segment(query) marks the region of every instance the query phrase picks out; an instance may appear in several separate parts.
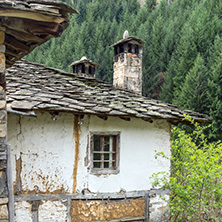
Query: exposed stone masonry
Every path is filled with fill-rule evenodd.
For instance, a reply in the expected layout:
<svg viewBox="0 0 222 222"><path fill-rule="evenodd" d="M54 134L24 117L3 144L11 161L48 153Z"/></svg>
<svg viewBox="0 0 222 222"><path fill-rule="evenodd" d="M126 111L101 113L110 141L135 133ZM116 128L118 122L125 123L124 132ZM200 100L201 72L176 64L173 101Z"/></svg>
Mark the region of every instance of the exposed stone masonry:
<svg viewBox="0 0 222 222"><path fill-rule="evenodd" d="M112 45L114 48L114 67L113 82L114 86L119 88L126 89L135 93L142 95L142 46L144 43L144 41L136 37L129 36L129 34L127 30L126 30L123 35L123 39Z"/></svg>

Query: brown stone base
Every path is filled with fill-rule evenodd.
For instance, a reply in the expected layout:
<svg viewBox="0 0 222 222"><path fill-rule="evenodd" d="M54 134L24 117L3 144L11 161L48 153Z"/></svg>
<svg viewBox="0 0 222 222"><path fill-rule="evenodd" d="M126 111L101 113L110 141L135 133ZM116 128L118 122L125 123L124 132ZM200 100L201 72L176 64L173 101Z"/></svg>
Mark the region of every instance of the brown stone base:
<svg viewBox="0 0 222 222"><path fill-rule="evenodd" d="M117 220L125 218L139 218L144 217L145 213L145 200L142 196L141 198L130 199L116 200L87 200L89 201L81 200L73 200L71 206L71 214L72 222L96 221L106 221Z"/></svg>
<svg viewBox="0 0 222 222"><path fill-rule="evenodd" d="M0 205L0 221L4 219L5 220L6 219L7 221L8 217L8 209L7 204L3 204L5 205Z"/></svg>

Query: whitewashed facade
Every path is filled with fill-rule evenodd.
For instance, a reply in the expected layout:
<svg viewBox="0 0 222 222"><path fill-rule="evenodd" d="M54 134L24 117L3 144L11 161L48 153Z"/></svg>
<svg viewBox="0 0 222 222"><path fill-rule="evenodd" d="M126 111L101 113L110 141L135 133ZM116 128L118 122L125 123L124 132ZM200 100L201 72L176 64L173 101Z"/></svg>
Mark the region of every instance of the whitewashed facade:
<svg viewBox="0 0 222 222"><path fill-rule="evenodd" d="M133 117L129 122L116 117L109 117L106 121L95 116L85 115L83 119L78 119L79 131L79 146L76 146L75 127L77 117L73 114L61 113L52 118L51 114L45 112L43 113L37 112L37 118L21 116L10 114L8 118L8 141L12 147L13 173L13 179L15 190L18 195L26 195L27 198L36 195L46 194L50 200L50 195L56 195L63 194L70 195L74 193L80 195L83 189L90 193L114 193L142 191L150 190L152 186L150 178L154 172L165 171L170 171L170 161L166 159L154 159L155 151L162 151L167 154L170 154L170 123L165 120L156 120L152 123L147 122ZM114 131L120 131L120 146L119 161L120 159L119 173L115 174L96 175L90 173L90 133L97 131L105 132ZM39 210L39 221L67 221L69 213L66 205L61 200L52 202L45 200L44 204L41 204ZM24 221L24 218L31 218L30 211L30 203L22 201L16 201L16 221ZM52 219L49 208L55 209L56 215L56 219ZM77 167L77 174L75 175L75 167ZM78 153L75 149L79 149Z"/></svg>

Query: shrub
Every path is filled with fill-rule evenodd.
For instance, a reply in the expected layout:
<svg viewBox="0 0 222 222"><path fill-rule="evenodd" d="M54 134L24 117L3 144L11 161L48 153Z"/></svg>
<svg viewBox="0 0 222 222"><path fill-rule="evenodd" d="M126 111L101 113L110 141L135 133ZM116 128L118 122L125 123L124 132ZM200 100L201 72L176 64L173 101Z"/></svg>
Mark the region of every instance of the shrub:
<svg viewBox="0 0 222 222"><path fill-rule="evenodd" d="M168 202L170 210L170 221L182 222L189 221L222 221L222 142L212 143L208 143L206 136L204 133L204 128L190 120L194 125L195 129L189 134L184 131L177 128L173 128L172 148L171 165L171 175L167 175L164 171L153 175L154 182L153 185L170 190L170 198ZM156 157L168 158L162 153L158 153ZM187 117L185 118L189 119L191 118Z"/></svg>

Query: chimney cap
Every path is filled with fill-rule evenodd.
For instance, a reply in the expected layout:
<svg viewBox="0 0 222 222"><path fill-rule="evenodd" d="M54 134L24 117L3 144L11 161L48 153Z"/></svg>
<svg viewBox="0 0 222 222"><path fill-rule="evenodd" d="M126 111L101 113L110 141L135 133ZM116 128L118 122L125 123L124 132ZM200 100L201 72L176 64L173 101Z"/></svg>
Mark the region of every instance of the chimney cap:
<svg viewBox="0 0 222 222"><path fill-rule="evenodd" d="M71 67L78 64L83 63L87 63L94 66L98 66L99 65L95 63L91 60L86 58L88 57L84 56L79 60L74 62L69 66Z"/></svg>
<svg viewBox="0 0 222 222"><path fill-rule="evenodd" d="M127 39L129 36L128 30L126 30L123 35L123 39Z"/></svg>
<svg viewBox="0 0 222 222"><path fill-rule="evenodd" d="M146 42L141 39L137 37L133 36L129 36L129 34L127 30L126 30L123 35L123 39L118 41L118 42L110 46L110 47L114 47L115 46L126 42L130 42L132 44L140 45L140 46L144 44Z"/></svg>

